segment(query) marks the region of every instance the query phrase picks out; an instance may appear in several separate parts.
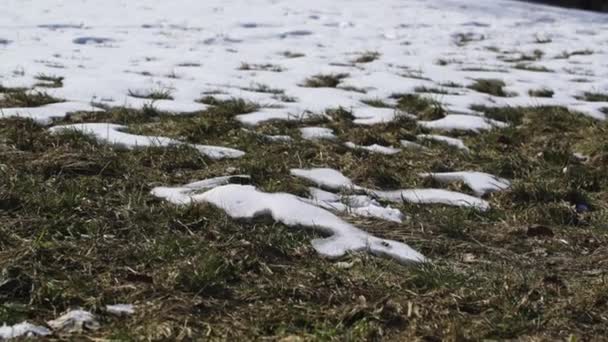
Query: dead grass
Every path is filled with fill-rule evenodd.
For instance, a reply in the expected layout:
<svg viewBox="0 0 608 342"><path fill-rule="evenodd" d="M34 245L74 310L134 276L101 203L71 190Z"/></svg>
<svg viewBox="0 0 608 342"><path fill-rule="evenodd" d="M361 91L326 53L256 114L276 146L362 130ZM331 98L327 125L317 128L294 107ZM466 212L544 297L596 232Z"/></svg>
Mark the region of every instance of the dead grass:
<svg viewBox="0 0 608 342"><path fill-rule="evenodd" d="M336 74L318 74L306 79L301 86L305 87L318 88L326 87L331 88L336 88L340 84L341 80L349 76L348 74L344 73L340 73Z"/></svg>
<svg viewBox="0 0 608 342"><path fill-rule="evenodd" d="M265 142L244 131L234 116L259 106L237 99L226 101L207 98L215 106L205 112L175 116L152 111L147 113L117 109L104 113L83 113L64 119L61 123L92 121L126 122L133 132L164 135L192 142L235 147L248 152L239 160L213 161L186 147L150 148L132 151L115 150L76 133L50 135L45 128L25 119L0 119L0 321L11 324L25 319L40 323L69 308L80 307L99 313L103 322L101 330L64 339L158 340L257 340L261 339L350 340L593 340L606 335L608 235L608 126L584 116L555 107L483 109L487 116L513 123L510 127L464 138L472 153L448 153L440 146L430 146L425 152L406 150L393 157L345 149L340 140L394 145L419 133L414 121L407 119L369 127L354 126L347 108L328 111L333 120L324 119L313 123L334 129L340 141L308 142L298 139L290 144ZM418 172L480 170L512 179L513 189L487 197L494 209L484 213L443 206L401 204L396 206L411 217L403 225L367 219L350 219L359 226L378 235L407 242L434 262L406 268L388 260L355 254L334 262L318 257L308 241L316 235L261 219L250 222L235 221L209 205L176 207L148 195L153 186L181 184L230 172L252 174L252 183L266 191L285 191L306 196L308 183L288 175L292 167L334 167L365 187L388 189L435 185L416 176ZM399 95L399 108L417 113L433 109L434 104L414 95ZM115 303L132 303L138 306L135 316L118 319L101 313L102 306ZM291 134L309 122L280 122L258 128ZM585 162L573 157L574 151L589 156ZM460 183L447 188L468 192Z"/></svg>
<svg viewBox="0 0 608 342"><path fill-rule="evenodd" d="M510 92L505 91L504 88L506 85L503 80L493 79L478 79L472 84L468 88L475 90L479 92L484 93L495 96L502 97L511 97L517 95Z"/></svg>

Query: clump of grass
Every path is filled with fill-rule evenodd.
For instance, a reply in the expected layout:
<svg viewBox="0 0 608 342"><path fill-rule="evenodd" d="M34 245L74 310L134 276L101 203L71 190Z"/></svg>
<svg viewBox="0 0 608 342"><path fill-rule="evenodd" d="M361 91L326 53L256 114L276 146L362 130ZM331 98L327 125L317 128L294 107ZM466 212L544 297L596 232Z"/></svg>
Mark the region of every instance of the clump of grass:
<svg viewBox="0 0 608 342"><path fill-rule="evenodd" d="M264 64L258 64L246 63L242 62L238 70L243 70L247 71L254 70L261 71L282 72L286 69L278 65L268 63Z"/></svg>
<svg viewBox="0 0 608 342"><path fill-rule="evenodd" d="M172 93L170 89L154 89L146 91L142 90L129 90L128 95L135 98L147 99L156 100L173 100Z"/></svg>
<svg viewBox="0 0 608 342"><path fill-rule="evenodd" d="M369 63L374 61L380 58L381 54L375 51L367 51L362 53L361 53L359 57L358 57L351 62L355 63Z"/></svg>
<svg viewBox="0 0 608 342"><path fill-rule="evenodd" d="M407 113L415 114L418 118L428 120L434 120L443 118L447 114L440 103L427 97L420 96L416 94L394 94L390 97L398 100L397 108Z"/></svg>
<svg viewBox="0 0 608 342"><path fill-rule="evenodd" d="M280 101L286 103L293 103L297 102L297 98L292 96L289 96L285 94L275 94L277 95L273 95L272 98Z"/></svg>
<svg viewBox="0 0 608 342"><path fill-rule="evenodd" d="M537 97L552 98L554 94L554 91L550 89L546 88L541 88L539 89L530 89L528 92L528 94L532 97Z"/></svg>
<svg viewBox="0 0 608 342"><path fill-rule="evenodd" d="M393 108L393 106L378 98L374 98L376 99L365 99L361 100L361 102L369 106L379 108Z"/></svg>
<svg viewBox="0 0 608 342"><path fill-rule="evenodd" d="M461 84L450 81L441 83L439 84L443 87L452 88L463 88L463 86Z"/></svg>
<svg viewBox="0 0 608 342"><path fill-rule="evenodd" d="M503 89L506 85L503 80L495 79L477 79L473 84L468 87L470 89L476 90L476 91L487 94L500 97L508 97L515 96L515 94L507 92Z"/></svg>
<svg viewBox="0 0 608 342"><path fill-rule="evenodd" d="M485 40L485 36L471 32L466 32L468 33L458 33L453 36L453 40L456 45L461 47L466 45L472 42L476 42Z"/></svg>
<svg viewBox="0 0 608 342"><path fill-rule="evenodd" d="M554 58L559 59L567 59L573 56L585 56L592 55L594 52L592 50L586 49L585 50L565 51L564 51L559 55Z"/></svg>
<svg viewBox="0 0 608 342"><path fill-rule="evenodd" d="M430 93L444 95L452 94L451 92L445 89L433 87L417 86L419 87L415 87L414 91L418 93Z"/></svg>
<svg viewBox="0 0 608 342"><path fill-rule="evenodd" d="M515 69L530 71L535 72L552 72L554 71L543 66L540 66L523 63L519 63L514 66Z"/></svg>
<svg viewBox="0 0 608 342"><path fill-rule="evenodd" d="M260 109L261 107L260 105L253 102L244 100L245 99L234 98L225 100L221 99L208 95L203 97L196 102L219 107L223 109L228 112L236 114L244 114L254 112Z"/></svg>
<svg viewBox="0 0 608 342"><path fill-rule="evenodd" d="M485 116L491 119L509 123L513 125L518 125L522 124L525 115L525 111L523 108L515 107L490 107L479 105L473 105L470 109L484 113Z"/></svg>
<svg viewBox="0 0 608 342"><path fill-rule="evenodd" d="M501 59L505 61L506 62L526 62L537 61L541 59L545 54L542 50L536 49L529 53L519 53L519 56L515 57L516 58L508 57L502 57Z"/></svg>
<svg viewBox="0 0 608 342"><path fill-rule="evenodd" d="M19 107L37 107L59 102L63 101L52 96L45 92L35 91L18 90L16 91L11 91L5 94L0 100L0 108Z"/></svg>
<svg viewBox="0 0 608 342"><path fill-rule="evenodd" d="M337 107L339 108L335 108L327 109L325 113L325 114L330 117L335 121L342 122L346 121L347 122L352 122L355 118L351 111L343 107Z"/></svg>
<svg viewBox="0 0 608 342"><path fill-rule="evenodd" d="M590 92L585 92L580 96L576 96L577 99L590 102L608 102L608 93Z"/></svg>
<svg viewBox="0 0 608 342"><path fill-rule="evenodd" d="M422 80L431 81L431 79L427 77L425 77L422 71L418 70L407 70L399 75L402 77L407 78L417 79Z"/></svg>
<svg viewBox="0 0 608 342"><path fill-rule="evenodd" d="M5 87L0 84L0 93L11 93L24 92L28 89L25 88L19 87Z"/></svg>
<svg viewBox="0 0 608 342"><path fill-rule="evenodd" d="M342 79L346 78L350 75L346 73L339 73L337 74L321 74L315 75L306 79L301 86L305 87L318 88L326 87L329 88L336 88L340 83Z"/></svg>
<svg viewBox="0 0 608 342"><path fill-rule="evenodd" d="M283 89L273 88L265 84L258 83L254 83L248 87L244 87L240 89L247 91L263 93L267 93L271 94L278 95L284 94L285 91Z"/></svg>
<svg viewBox="0 0 608 342"><path fill-rule="evenodd" d="M336 88L347 91L355 92L363 94L367 94L367 90L363 88L352 86L337 86Z"/></svg>
<svg viewBox="0 0 608 342"><path fill-rule="evenodd" d="M35 86L42 87L54 88L58 88L63 87L63 83L64 77L52 75L43 74L39 74L34 78L37 80L42 82L40 82L35 84Z"/></svg>
<svg viewBox="0 0 608 342"><path fill-rule="evenodd" d="M281 53L281 55L287 58L298 58L305 57L305 54L291 51L285 51Z"/></svg>

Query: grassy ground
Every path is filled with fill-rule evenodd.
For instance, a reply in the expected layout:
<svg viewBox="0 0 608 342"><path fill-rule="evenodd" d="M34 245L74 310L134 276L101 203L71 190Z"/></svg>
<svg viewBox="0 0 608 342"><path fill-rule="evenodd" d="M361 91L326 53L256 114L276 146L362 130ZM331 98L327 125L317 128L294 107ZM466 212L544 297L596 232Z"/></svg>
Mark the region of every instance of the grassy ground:
<svg viewBox="0 0 608 342"><path fill-rule="evenodd" d="M476 135L460 134L472 151L467 153L423 141L428 151L404 151L393 157L349 150L336 141L310 142L297 138L293 143L271 143L243 129L234 116L257 108L246 101L226 101L207 111L186 116L168 115L147 107L143 112L116 108L106 113L78 113L57 123L104 122L127 124L133 133L160 134L192 142L234 147L248 152L239 160L211 161L188 147L159 148L125 151L98 144L89 137L73 133L50 135L45 128L25 119L1 119L0 129L0 322L14 323L26 320L42 323L71 308L81 307L101 314L102 328L81 337L126 340L180 340L194 338L245 340L265 338L289 341L321 339L352 340L468 340L517 338L527 340L596 340L608 335L608 125L559 108L483 108L489 117L511 123L510 127ZM286 191L305 196L308 184L289 175L292 167L335 167L363 186L386 189L439 185L415 176L420 171L480 170L513 180L513 189L489 197L493 209L484 213L442 206L404 204L397 206L411 217L403 225L363 219L344 218L382 237L403 240L430 258L433 263L405 267L392 261L361 255L350 255L339 261L324 260L308 244L313 235L262 219L251 222L236 222L208 204L177 208L148 195L153 186L178 184L230 173L252 175L252 183L267 191ZM345 109L332 110L333 121L318 117L305 122L279 122L256 127L257 133L298 135L296 129L310 123L333 128L341 141L398 146L400 141L426 132L405 116L392 123L370 127L355 126ZM436 103L413 96L402 96L398 107L419 112L422 119L444 115ZM137 314L127 318L105 317L100 308L113 303L137 304ZM10 96L6 103L45 103L56 99ZM339 77L316 77L314 86L332 86ZM467 193L466 187L457 184L449 187ZM501 90L487 81L483 86ZM574 152L584 154L587 158L576 158Z"/></svg>

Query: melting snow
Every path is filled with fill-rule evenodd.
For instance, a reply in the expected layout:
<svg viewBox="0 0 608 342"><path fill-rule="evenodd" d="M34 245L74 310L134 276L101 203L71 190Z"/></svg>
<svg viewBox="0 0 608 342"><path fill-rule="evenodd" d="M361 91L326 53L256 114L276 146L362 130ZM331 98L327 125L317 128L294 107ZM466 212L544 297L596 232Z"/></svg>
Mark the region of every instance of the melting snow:
<svg viewBox="0 0 608 342"><path fill-rule="evenodd" d="M375 255L390 257L402 263L419 262L426 260L423 256L404 243L377 238L346 222L325 209L310 204L305 200L293 195L285 193L267 193L259 191L254 186L230 184L220 186L199 194L190 194L191 202L206 202L224 210L231 217L237 219L251 219L263 215L269 215L276 221L291 227L307 227L331 235L327 238L313 240L312 245L319 254L331 258L339 257L349 252L366 251ZM175 188L176 194L171 194L170 188L164 188L160 191L152 190L153 194L171 201L177 198L176 204L184 204L183 197L188 195L184 190L187 186Z"/></svg>
<svg viewBox="0 0 608 342"><path fill-rule="evenodd" d="M488 210L490 207L489 203L484 200L468 195L457 192L440 189L405 189L407 190L383 191L372 191L372 194L381 199L394 202L406 202L420 204L442 204L463 207L468 207L484 211Z"/></svg>
<svg viewBox="0 0 608 342"><path fill-rule="evenodd" d="M46 336L51 334L51 331L45 327L33 325L27 322L21 322L23 323L16 324L12 326L5 326L7 325L0 326L0 340L5 340L21 337L27 337Z"/></svg>
<svg viewBox="0 0 608 342"><path fill-rule="evenodd" d="M88 330L95 330L99 329L100 325L95 316L91 313L87 311L81 310L72 310L54 320L47 322L49 326L53 328L53 330L67 332L80 332Z"/></svg>
<svg viewBox="0 0 608 342"><path fill-rule="evenodd" d="M346 142L345 145L346 146L352 149L360 149L368 151L374 153L384 154L387 155L391 155L399 153L401 150L397 148L382 146L383 145L374 144L367 146L357 145L351 142Z"/></svg>
<svg viewBox="0 0 608 342"><path fill-rule="evenodd" d="M118 316L126 316L131 315L135 313L135 309L133 305L131 304L116 304L112 305L106 305L106 312Z"/></svg>
<svg viewBox="0 0 608 342"><path fill-rule="evenodd" d="M148 136L136 135L122 132L128 128L121 125L102 123L88 123L86 124L80 124L56 126L50 128L51 132L57 132L73 130L92 135L98 140L114 146L130 149L153 146L159 146L182 145L185 143L169 138L156 136ZM191 144L186 144L196 149L201 153L212 159L231 158L238 158L244 155L244 152L230 148L214 146Z"/></svg>
<svg viewBox="0 0 608 342"><path fill-rule="evenodd" d="M299 129L303 139L310 140L314 140L327 139L332 140L338 138L334 134L332 129L321 127L305 127Z"/></svg>
<svg viewBox="0 0 608 342"><path fill-rule="evenodd" d="M455 130L472 131L477 132L483 130L489 130L498 127L506 127L507 124L494 120L477 116L456 114L451 114L441 119L433 121L419 121L418 124L426 128L448 131Z"/></svg>
<svg viewBox="0 0 608 342"><path fill-rule="evenodd" d="M447 183L457 181L461 181L474 191L477 196L482 196L488 193L504 190L510 187L510 183L508 180L485 173L481 172L448 172L444 173L424 173L420 176L427 177L431 177L441 182L445 182Z"/></svg>

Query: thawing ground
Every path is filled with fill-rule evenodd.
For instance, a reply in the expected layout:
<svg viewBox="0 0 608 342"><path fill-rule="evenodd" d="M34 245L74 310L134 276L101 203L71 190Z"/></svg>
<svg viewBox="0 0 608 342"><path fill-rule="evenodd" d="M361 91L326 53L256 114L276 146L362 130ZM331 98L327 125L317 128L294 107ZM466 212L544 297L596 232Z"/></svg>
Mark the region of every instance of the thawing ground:
<svg viewBox="0 0 608 342"><path fill-rule="evenodd" d="M7 303L0 307L0 339L23 335L79 334L120 339L249 338L362 339L537 338L596 337L607 333L606 299L608 144L608 16L509 1L426 0L422 1L129 1L109 0L97 5L85 0L4 0L0 12L0 212L0 297Z"/></svg>

